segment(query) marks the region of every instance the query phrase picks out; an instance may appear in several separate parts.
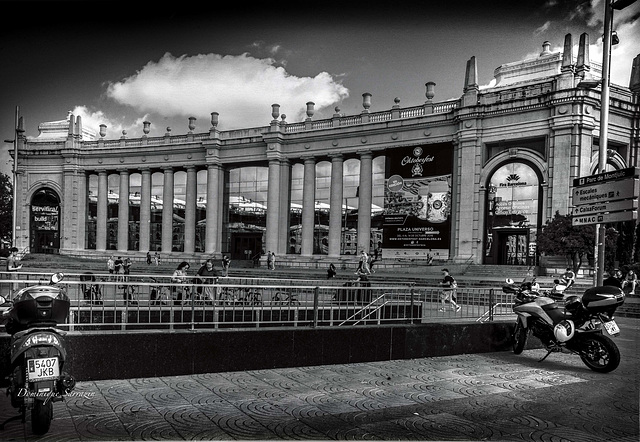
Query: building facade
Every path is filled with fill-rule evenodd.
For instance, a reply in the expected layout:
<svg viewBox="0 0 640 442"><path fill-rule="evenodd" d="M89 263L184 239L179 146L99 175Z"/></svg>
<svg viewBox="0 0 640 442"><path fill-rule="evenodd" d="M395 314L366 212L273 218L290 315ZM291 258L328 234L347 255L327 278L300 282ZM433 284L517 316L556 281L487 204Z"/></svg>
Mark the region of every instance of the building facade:
<svg viewBox="0 0 640 442"><path fill-rule="evenodd" d="M224 131L218 130L219 113L213 112L208 132L195 132L195 118L190 118L188 134L150 136L150 122L144 122L144 137L107 139L105 125L94 135L82 125L80 116L40 125L40 137L19 137L16 183L17 195L16 247L31 252L99 256L115 253L144 256L148 251L179 256L218 256L227 252L237 259L252 259L267 251L276 253L280 265L342 259L381 247L385 258L437 259L482 264L536 264L536 237L543 224L557 213L570 213L572 179L595 173L598 163L600 90L581 88L581 82L600 77L599 66L588 61L588 37L583 33L575 59L571 35L566 35L563 52L551 53L547 41L538 57L497 67L493 86L479 88L475 56L468 60L461 98L434 103L436 84L426 83L426 102L420 106L402 108L398 98L388 110L372 112L372 95L363 93L363 112L346 117L337 110L331 119L314 120L314 103L307 103L307 120L289 123L276 104L272 105L270 126ZM640 71L640 56L635 59L629 87L611 86L607 168L616 169L638 166Z"/></svg>

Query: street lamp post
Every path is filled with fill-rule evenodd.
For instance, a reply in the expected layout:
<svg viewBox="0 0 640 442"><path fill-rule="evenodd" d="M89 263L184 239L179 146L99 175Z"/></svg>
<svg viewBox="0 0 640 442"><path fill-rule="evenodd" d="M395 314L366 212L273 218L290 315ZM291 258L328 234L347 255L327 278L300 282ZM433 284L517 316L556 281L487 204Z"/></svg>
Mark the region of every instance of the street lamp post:
<svg viewBox="0 0 640 442"><path fill-rule="evenodd" d="M16 236L17 214L17 172L18 150L18 146L20 134L24 131L20 124L19 107L16 107L15 115L14 138L13 140L3 140L8 143L13 143L13 149L14 153L13 157L12 178L12 220L11 247L16 247Z"/></svg>
<svg viewBox="0 0 640 442"><path fill-rule="evenodd" d="M603 48L602 76L601 85L601 104L600 127L599 154L598 173L604 173L606 168L607 160L608 129L609 113L610 91L610 71L612 39L613 9L621 10L635 2L637 0L618 0L614 2L611 0L605 0ZM605 252L606 226L603 224L596 224L596 242L597 246L596 269L596 285L601 286L603 282Z"/></svg>

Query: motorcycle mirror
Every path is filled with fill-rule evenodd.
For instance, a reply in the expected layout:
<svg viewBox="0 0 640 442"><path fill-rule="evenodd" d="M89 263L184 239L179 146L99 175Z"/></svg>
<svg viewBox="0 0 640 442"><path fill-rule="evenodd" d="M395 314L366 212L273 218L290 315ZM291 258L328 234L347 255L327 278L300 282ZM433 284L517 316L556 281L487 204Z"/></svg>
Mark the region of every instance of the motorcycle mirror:
<svg viewBox="0 0 640 442"><path fill-rule="evenodd" d="M507 278L506 281L507 284L514 284L514 280L510 278Z"/></svg>
<svg viewBox="0 0 640 442"><path fill-rule="evenodd" d="M52 275L50 279L50 284L56 284L63 280L64 278L64 274L62 273L56 273Z"/></svg>

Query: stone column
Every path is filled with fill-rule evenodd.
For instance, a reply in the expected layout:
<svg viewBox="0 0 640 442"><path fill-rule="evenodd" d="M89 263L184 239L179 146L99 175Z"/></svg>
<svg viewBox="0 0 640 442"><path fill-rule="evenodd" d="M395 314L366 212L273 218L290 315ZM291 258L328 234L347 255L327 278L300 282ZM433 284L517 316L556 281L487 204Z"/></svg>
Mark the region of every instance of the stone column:
<svg viewBox="0 0 640 442"><path fill-rule="evenodd" d="M278 252L278 238L279 228L280 206L280 161L277 159L272 159L269 161L268 172L267 212L266 219L266 232L265 247L266 251Z"/></svg>
<svg viewBox="0 0 640 442"><path fill-rule="evenodd" d="M288 250L289 240L290 216L291 196L290 192L291 186L291 164L286 160L280 160L280 206L279 229L279 238L278 247L276 251L277 254L287 254Z"/></svg>
<svg viewBox="0 0 640 442"><path fill-rule="evenodd" d="M301 256L311 256L313 253L313 244L315 225L315 180L316 182L315 170L316 160L312 157L308 157L304 159L303 201L302 218Z"/></svg>
<svg viewBox="0 0 640 442"><path fill-rule="evenodd" d="M117 249L122 252L128 250L129 218L129 177L130 179L129 171L124 170L120 172L119 196L118 209L118 244Z"/></svg>
<svg viewBox="0 0 640 442"><path fill-rule="evenodd" d="M163 171L164 175L163 186L163 194L162 201L163 199L162 220L162 241L161 249L163 253L169 253L172 251L173 217L174 184L174 172L172 168L165 168Z"/></svg>
<svg viewBox="0 0 640 442"><path fill-rule="evenodd" d="M149 251L150 243L151 206L151 172L149 168L141 170L141 185L140 208L139 240L139 251L144 252Z"/></svg>
<svg viewBox="0 0 640 442"><path fill-rule="evenodd" d="M108 187L108 173L105 171L98 171L98 188L97 205L96 228L96 251L102 251L106 250L107 238Z"/></svg>
<svg viewBox="0 0 640 442"><path fill-rule="evenodd" d="M358 234L357 232L358 253L363 250L369 254L370 249L371 211L372 203L372 173L373 175L372 165L373 159L371 151L360 153L359 199L358 210Z"/></svg>
<svg viewBox="0 0 640 442"><path fill-rule="evenodd" d="M221 233L219 219L221 213L220 209L221 205L221 201L219 189L220 173L220 166L216 164L209 164L207 171L207 192L206 215L205 250L208 255L220 251L220 237Z"/></svg>
<svg viewBox="0 0 640 442"><path fill-rule="evenodd" d="M343 219L342 215L343 193L343 172L344 160L341 155L336 155L331 158L332 167L331 172L330 205L330 211L328 245L328 255L331 257L339 257L341 253L342 231L342 225Z"/></svg>
<svg viewBox="0 0 640 442"><path fill-rule="evenodd" d="M194 166L189 166L187 170L186 197L185 216L185 226L184 249L184 253L193 253L195 249L195 237L196 215L197 193L197 172Z"/></svg>

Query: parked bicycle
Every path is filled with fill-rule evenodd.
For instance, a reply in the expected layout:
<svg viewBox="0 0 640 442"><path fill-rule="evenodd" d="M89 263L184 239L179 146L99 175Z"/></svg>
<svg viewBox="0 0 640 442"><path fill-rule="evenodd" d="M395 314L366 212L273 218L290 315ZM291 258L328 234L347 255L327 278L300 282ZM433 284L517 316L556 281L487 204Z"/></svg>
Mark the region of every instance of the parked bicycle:
<svg viewBox="0 0 640 442"><path fill-rule="evenodd" d="M276 292L272 299L272 303L276 304L287 305L291 306L292 305L299 305L301 304L297 297L297 294L289 292Z"/></svg>

